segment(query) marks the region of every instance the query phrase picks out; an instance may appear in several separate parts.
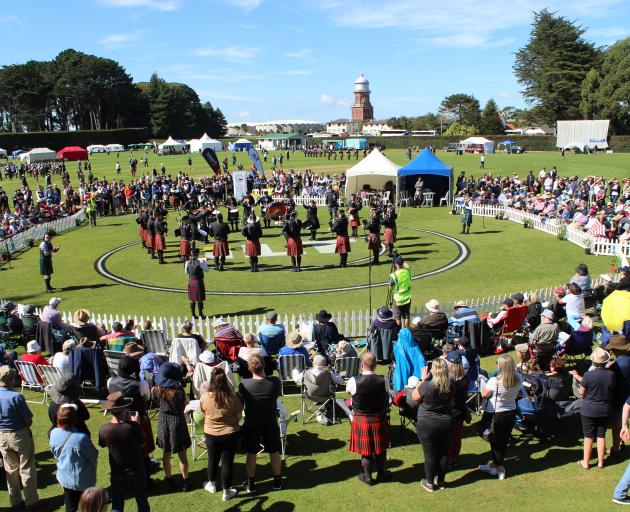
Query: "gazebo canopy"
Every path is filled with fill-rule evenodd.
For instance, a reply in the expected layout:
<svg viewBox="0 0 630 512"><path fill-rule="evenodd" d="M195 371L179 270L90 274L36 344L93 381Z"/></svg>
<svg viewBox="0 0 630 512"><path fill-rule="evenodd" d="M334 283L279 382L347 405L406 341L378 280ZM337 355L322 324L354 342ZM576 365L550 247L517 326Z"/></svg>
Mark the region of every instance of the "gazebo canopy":
<svg viewBox="0 0 630 512"><path fill-rule="evenodd" d="M57 158L64 159L69 161L86 160L88 159L88 151L85 149L78 146L69 146L64 148L57 152Z"/></svg>
<svg viewBox="0 0 630 512"><path fill-rule="evenodd" d="M364 185L370 185L371 188L379 189L389 181L396 182L399 166L394 163L381 153L376 147L361 161L346 171L346 186L345 190L346 196L361 191Z"/></svg>
<svg viewBox="0 0 630 512"><path fill-rule="evenodd" d="M450 192L452 189L452 177L453 169L438 158L429 148L425 148L416 158L403 167L399 168L398 175L401 181L399 188L413 189L415 176L422 176L425 186L425 190L429 189L435 193L437 198L442 197L449 191L449 204L451 199Z"/></svg>

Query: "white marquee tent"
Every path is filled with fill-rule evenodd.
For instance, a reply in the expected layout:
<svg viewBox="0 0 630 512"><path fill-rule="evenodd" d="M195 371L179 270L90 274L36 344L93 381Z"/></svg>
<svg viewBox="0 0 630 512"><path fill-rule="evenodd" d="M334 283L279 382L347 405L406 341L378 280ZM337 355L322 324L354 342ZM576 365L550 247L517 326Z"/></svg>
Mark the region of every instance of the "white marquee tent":
<svg viewBox="0 0 630 512"><path fill-rule="evenodd" d="M124 145L120 144L113 143L105 146L106 150L106 151L113 152L118 152L123 151L125 150Z"/></svg>
<svg viewBox="0 0 630 512"><path fill-rule="evenodd" d="M34 148L26 153L22 153L19 157L22 162L29 163L33 163L42 161L55 160L57 159L57 154L53 151L48 148Z"/></svg>
<svg viewBox="0 0 630 512"><path fill-rule="evenodd" d="M397 172L400 167L391 161L375 148L361 161L346 171L346 184L345 193L347 198L353 193L358 193L362 190L364 185L368 185L372 188L379 189L385 185L388 181L392 181L395 186L397 179Z"/></svg>
<svg viewBox="0 0 630 512"><path fill-rule="evenodd" d="M490 140L483 137L473 136L459 142L460 144L465 146L472 145L481 145L484 149L484 153L489 154L494 153L494 142Z"/></svg>
<svg viewBox="0 0 630 512"><path fill-rule="evenodd" d="M159 150L163 152L165 151L172 153L182 153L187 146L186 142L181 142L173 139L171 135L167 140L162 143L158 145Z"/></svg>
<svg viewBox="0 0 630 512"><path fill-rule="evenodd" d="M202 137L198 139L192 139L187 142L190 146L190 152L200 152L207 148L213 149L215 151L221 151L223 147L221 142L208 136L205 132Z"/></svg>
<svg viewBox="0 0 630 512"><path fill-rule="evenodd" d="M86 148L89 154L90 153L102 153L107 151L107 148L103 145L97 144L93 144L95 145L90 145Z"/></svg>
<svg viewBox="0 0 630 512"><path fill-rule="evenodd" d="M598 149L608 148L607 138L608 139L610 120L581 120L577 121L557 121L557 138L556 147L565 148L569 146L576 145L581 148L585 146L592 150L596 145Z"/></svg>

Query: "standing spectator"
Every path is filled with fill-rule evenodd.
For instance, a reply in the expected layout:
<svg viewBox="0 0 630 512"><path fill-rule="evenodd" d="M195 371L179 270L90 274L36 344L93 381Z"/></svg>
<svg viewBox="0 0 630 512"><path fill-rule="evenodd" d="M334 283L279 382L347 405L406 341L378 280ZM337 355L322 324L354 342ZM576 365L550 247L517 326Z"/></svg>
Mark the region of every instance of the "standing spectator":
<svg viewBox="0 0 630 512"><path fill-rule="evenodd" d="M455 384L450 380L446 359L439 358L433 361L431 371L426 367L422 367L422 379L412 394L412 399L420 402L416 427L416 431L424 453L425 478L420 483L423 488L429 492L433 492L437 489L444 487L448 461L447 456L453 429L453 415L451 403L453 399ZM431 374L432 379L428 380Z"/></svg>
<svg viewBox="0 0 630 512"><path fill-rule="evenodd" d="M242 414L242 404L240 399L235 393L223 368L216 368L212 373L210 381L210 390L201 397L200 403L201 411L205 414L204 429L205 439L208 452L208 464L207 469L208 481L204 483L204 490L214 494L217 490L216 484L219 474L219 464L221 464L221 482L223 489L223 502L227 501L235 497L238 491L232 487L233 464L239 437L239 424Z"/></svg>
<svg viewBox="0 0 630 512"><path fill-rule="evenodd" d="M181 366L173 363L166 363L161 366L155 381L157 385L157 395L159 399L159 409L157 429L157 444L163 451L163 465L166 478L167 489L172 492L175 488L172 478L171 454L176 453L180 461L180 470L183 478L182 491L187 492L189 488L187 450L191 445L191 441L184 412L185 406L189 403L182 385L182 380L184 376Z"/></svg>
<svg viewBox="0 0 630 512"><path fill-rule="evenodd" d="M603 469L606 449L605 444L606 431L612 412L612 402L614 394L616 377L614 372L606 367L610 359L609 353L601 347L596 347L590 356L594 367L581 378L574 369L571 373L580 384L579 393L582 398L582 403L580 411L582 422L584 441L584 451L583 458L578 461L578 466L588 470L594 441L596 439L598 462L597 466Z"/></svg>
<svg viewBox="0 0 630 512"><path fill-rule="evenodd" d="M516 374L514 361L510 355L504 354L498 357L497 362L498 374L489 379L482 391L482 398L488 399L482 422L488 425L494 422L494 434L490 443L492 462L478 466L481 471L497 477L503 481L507 475L503 464L507 447L515 421L516 411L516 399L521 386L521 380Z"/></svg>
<svg viewBox="0 0 630 512"><path fill-rule="evenodd" d="M449 377L454 384L453 397L453 429L447 456L448 462L448 469L450 470L456 467L461 449L461 433L464 422L470 423L470 412L467 406L467 393L470 380L463 367L462 349L448 352L446 359L448 366Z"/></svg>
<svg viewBox="0 0 630 512"><path fill-rule="evenodd" d="M630 487L630 462L618 483L614 491L612 501L617 504L624 505L630 505L630 499L628 496L628 491ZM630 432L628 428L628 422L630 418L630 398L629 396L623 407L622 418L622 426L620 434L621 439L625 442L630 441Z"/></svg>
<svg viewBox="0 0 630 512"><path fill-rule="evenodd" d="M77 512L82 491L89 487L94 486L96 482L96 473L98 457L98 452L94 446L88 434L77 431L76 427L78 419L77 404L64 404L59 407L57 414L57 427L52 430L50 437L50 448L57 465L56 477L63 489L64 495L66 512Z"/></svg>
<svg viewBox="0 0 630 512"><path fill-rule="evenodd" d="M280 381L275 377L267 377L264 368L264 359L258 354L253 354L249 356L248 368L252 375L251 379L242 379L239 388L239 393L244 401L245 421L243 427L243 443L247 453L246 464L246 474L247 480L242 484L246 493L252 493L256 491L255 479L257 454L260 450L261 444L270 457L273 476L273 490L282 490L282 480L281 476L282 462L280 455L280 432L278 423L277 400L281 392Z"/></svg>
<svg viewBox="0 0 630 512"><path fill-rule="evenodd" d="M109 394L102 408L112 414L112 420L108 423L102 425L99 434L99 446L108 448L109 454L112 512L122 512L124 508L125 494L129 485L136 501L138 512L149 512L150 508L146 493L146 477L143 459L143 448L145 444L145 438L138 423L139 417L137 413L129 419L127 408L132 404L132 399L126 398L119 392Z"/></svg>
<svg viewBox="0 0 630 512"><path fill-rule="evenodd" d="M78 376L71 374L66 374L49 390L50 402L48 409L48 415L51 422L51 426L49 433L57 426L57 422L58 412L61 406L71 404L76 406L77 419L74 425L75 430L90 436L86 421L90 419L90 414L86 406L80 399L83 390Z"/></svg>
<svg viewBox="0 0 630 512"><path fill-rule="evenodd" d="M393 260L393 264L394 272L391 273L388 285L392 294L393 302L393 314L399 326L409 328L410 313L410 309L412 297L411 284L412 279L410 267L401 256L396 256Z"/></svg>
<svg viewBox="0 0 630 512"><path fill-rule="evenodd" d="M37 478L33 437L30 427L32 423L32 414L26 403L24 396L11 388L17 384L18 375L16 370L5 365L0 367L0 454L3 460L4 467L10 504L13 510L19 510L21 506L26 510L37 510L42 504L39 499L37 489Z"/></svg>

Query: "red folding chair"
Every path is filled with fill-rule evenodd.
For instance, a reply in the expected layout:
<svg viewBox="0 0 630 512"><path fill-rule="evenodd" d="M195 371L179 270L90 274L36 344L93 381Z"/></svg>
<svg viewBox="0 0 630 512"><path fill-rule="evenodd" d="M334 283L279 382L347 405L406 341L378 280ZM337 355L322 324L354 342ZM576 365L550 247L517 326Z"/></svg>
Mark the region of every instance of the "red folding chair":
<svg viewBox="0 0 630 512"><path fill-rule="evenodd" d="M497 353L501 353L503 351L503 347L512 347L512 339L515 334L522 330L526 320L528 311L528 307L524 305L512 307L507 309L507 315L499 331L494 333L493 340Z"/></svg>

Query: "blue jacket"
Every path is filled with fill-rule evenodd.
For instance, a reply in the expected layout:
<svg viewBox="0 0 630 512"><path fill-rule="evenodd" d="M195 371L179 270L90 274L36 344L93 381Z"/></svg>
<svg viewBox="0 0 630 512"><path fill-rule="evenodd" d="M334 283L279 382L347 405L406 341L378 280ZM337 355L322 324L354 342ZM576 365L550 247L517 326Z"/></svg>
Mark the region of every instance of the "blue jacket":
<svg viewBox="0 0 630 512"><path fill-rule="evenodd" d="M395 361L395 366L393 378L393 387L396 391L400 391L405 387L410 376L415 376L421 379L421 370L426 364L426 360L424 355L412 336L409 329L403 327L398 334L398 341L395 343L393 352Z"/></svg>
<svg viewBox="0 0 630 512"><path fill-rule="evenodd" d="M50 448L57 465L57 481L65 488L80 491L95 485L98 453L89 436L74 430L66 430L59 428L54 428L50 435Z"/></svg>

